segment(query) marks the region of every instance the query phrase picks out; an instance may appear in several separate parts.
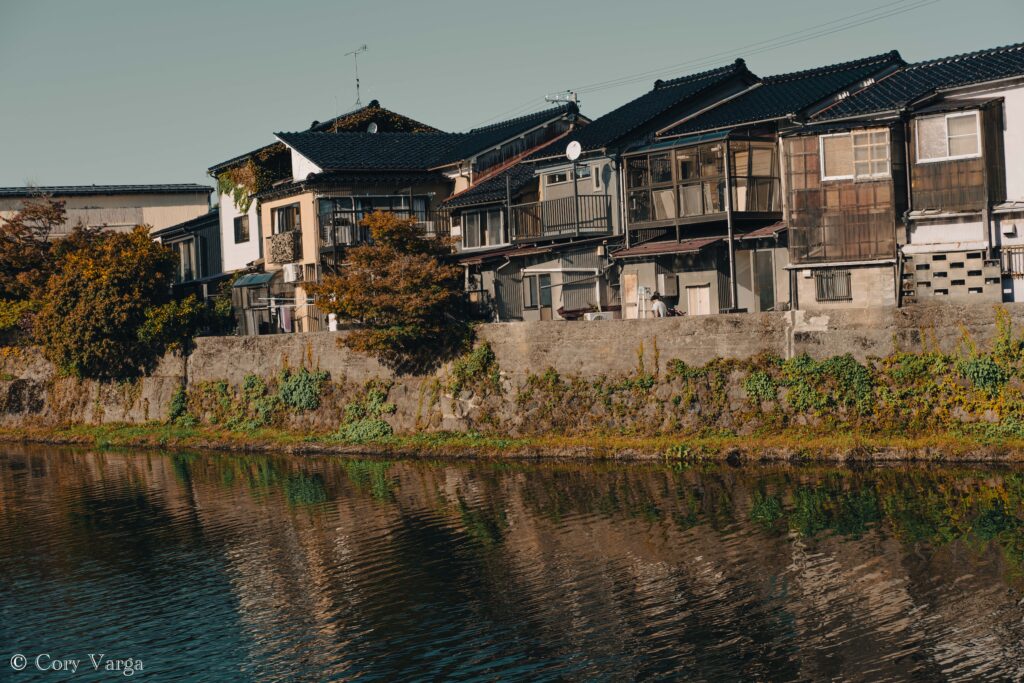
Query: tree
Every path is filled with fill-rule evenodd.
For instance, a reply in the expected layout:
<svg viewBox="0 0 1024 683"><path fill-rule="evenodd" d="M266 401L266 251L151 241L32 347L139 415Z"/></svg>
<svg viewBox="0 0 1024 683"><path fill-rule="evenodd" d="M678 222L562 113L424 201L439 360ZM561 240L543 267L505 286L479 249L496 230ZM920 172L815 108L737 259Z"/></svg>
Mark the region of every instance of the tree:
<svg viewBox="0 0 1024 683"><path fill-rule="evenodd" d="M133 377L151 370L165 351L191 338L203 307L196 301L172 302L171 285L177 262L173 251L149 238L147 226L138 226L131 232L81 235L78 247L65 253L44 288L42 306L35 319L35 334L48 358L64 373L86 378L117 379Z"/></svg>
<svg viewBox="0 0 1024 683"><path fill-rule="evenodd" d="M9 218L0 218L0 300L23 300L32 297L45 283L52 270L51 235L66 222L65 203L45 196L41 196L25 201L21 209Z"/></svg>
<svg viewBox="0 0 1024 683"><path fill-rule="evenodd" d="M371 353L387 365L400 371L425 370L435 365L453 352L463 350L469 337L469 329L466 320L461 268L446 262L451 246L446 241L428 237L414 219L402 219L391 213L373 212L363 222L370 229L373 243L349 249L339 274L326 276L321 284L314 288L321 309L362 324L345 338L345 344L355 350Z"/></svg>

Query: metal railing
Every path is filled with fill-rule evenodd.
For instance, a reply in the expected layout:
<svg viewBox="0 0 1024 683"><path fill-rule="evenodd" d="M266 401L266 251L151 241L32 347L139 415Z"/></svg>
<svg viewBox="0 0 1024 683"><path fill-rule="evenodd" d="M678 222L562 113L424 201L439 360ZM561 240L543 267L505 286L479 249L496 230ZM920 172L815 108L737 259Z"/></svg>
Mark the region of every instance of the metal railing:
<svg viewBox="0 0 1024 683"><path fill-rule="evenodd" d="M371 239L370 230L362 224L362 215L353 211L328 215L326 221L324 214L320 218L318 233L320 249L330 249L369 243ZM410 213L403 210L396 210L392 213L401 218L407 218L411 215L417 219L417 224L424 228L427 237L440 238L448 238L451 232L450 212L443 210Z"/></svg>
<svg viewBox="0 0 1024 683"><path fill-rule="evenodd" d="M518 242L572 236L610 234L612 227L612 207L610 195L589 195L570 197L510 206L512 242Z"/></svg>
<svg viewBox="0 0 1024 683"><path fill-rule="evenodd" d="M1024 246L1005 246L1001 248L1001 267L1002 275L1016 279L1024 278Z"/></svg>
<svg viewBox="0 0 1024 683"><path fill-rule="evenodd" d="M851 272L846 269L827 268L814 271L816 302L840 302L852 300Z"/></svg>

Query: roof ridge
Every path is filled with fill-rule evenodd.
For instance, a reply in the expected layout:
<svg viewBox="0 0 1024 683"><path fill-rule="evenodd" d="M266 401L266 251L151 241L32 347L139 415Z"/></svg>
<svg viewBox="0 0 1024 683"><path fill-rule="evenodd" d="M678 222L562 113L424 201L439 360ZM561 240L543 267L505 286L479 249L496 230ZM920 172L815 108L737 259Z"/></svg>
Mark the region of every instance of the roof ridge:
<svg viewBox="0 0 1024 683"><path fill-rule="evenodd" d="M993 54L1024 50L1024 42L1023 42L979 50L912 63L903 68L908 71L958 61L993 55Z"/></svg>
<svg viewBox="0 0 1024 683"><path fill-rule="evenodd" d="M463 195L463 194L479 187L484 183L506 172L511 170L521 163L526 157L568 136L572 132L567 130L555 137L545 142L535 146L525 151L514 157L505 163L491 170L489 170L476 179L474 183L465 189L450 195L449 199Z"/></svg>
<svg viewBox="0 0 1024 683"><path fill-rule="evenodd" d="M746 64L744 58L738 58L728 64L701 72L690 74L667 80L657 79L653 85L653 90L656 90L694 82L700 80L724 74L734 70L739 71L746 68Z"/></svg>
<svg viewBox="0 0 1024 683"><path fill-rule="evenodd" d="M526 114L514 118L475 128L469 130L466 134L474 134L497 129L509 125L521 122L545 113L564 112L569 110L568 104L563 104Z"/></svg>
<svg viewBox="0 0 1024 683"><path fill-rule="evenodd" d="M368 138L372 136L376 138L391 137L404 137L408 136L427 137L458 137L468 135L465 133L438 131L387 131L375 133L370 133L366 131L344 131L334 132L314 130L303 130L301 131L281 131L273 133L275 136L288 135L288 136L297 135L330 136L335 138L354 137L364 136Z"/></svg>
<svg viewBox="0 0 1024 683"><path fill-rule="evenodd" d="M766 83L777 83L843 71L877 62L882 63L894 60L903 65L907 64L896 49L887 52L844 62L786 73L766 76L762 79Z"/></svg>

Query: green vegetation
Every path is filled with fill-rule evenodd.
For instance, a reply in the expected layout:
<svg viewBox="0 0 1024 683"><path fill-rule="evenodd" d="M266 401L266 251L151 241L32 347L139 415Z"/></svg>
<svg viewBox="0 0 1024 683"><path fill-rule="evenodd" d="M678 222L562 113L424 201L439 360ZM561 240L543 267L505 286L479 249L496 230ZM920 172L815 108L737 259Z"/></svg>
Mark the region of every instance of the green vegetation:
<svg viewBox="0 0 1024 683"><path fill-rule="evenodd" d="M393 414L396 410L395 404L386 402L390 385L377 381L370 380L364 388L363 396L345 406L344 413L344 420L337 433L337 439L346 442L360 444L385 440L394 433L390 424L384 420L383 416Z"/></svg>

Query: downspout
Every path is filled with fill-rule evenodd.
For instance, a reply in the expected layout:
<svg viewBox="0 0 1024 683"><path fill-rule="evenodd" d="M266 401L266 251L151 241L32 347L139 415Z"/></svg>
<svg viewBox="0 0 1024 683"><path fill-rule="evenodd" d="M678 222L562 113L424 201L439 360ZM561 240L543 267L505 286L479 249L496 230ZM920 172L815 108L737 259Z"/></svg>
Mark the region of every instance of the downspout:
<svg viewBox="0 0 1024 683"><path fill-rule="evenodd" d="M626 221L624 175L622 172L622 157L617 152L613 159L613 166L616 177L617 208L619 216L619 225L625 237L625 248L629 248L631 243L629 231Z"/></svg>
<svg viewBox="0 0 1024 683"><path fill-rule="evenodd" d="M725 165L726 214L727 220L730 291L731 301L730 312L738 312L738 287L735 275L735 252L733 212L731 199L732 189L729 137L723 139L724 147Z"/></svg>
<svg viewBox="0 0 1024 683"><path fill-rule="evenodd" d="M901 109L897 112L904 126L904 160L907 208L903 215L904 231L904 241L909 244L910 240L910 214L913 206L912 193L912 169L910 151L911 122L906 116L906 109ZM903 263L902 255L898 242L895 246L896 253L895 284L894 299L897 303L897 307L902 307L902 291Z"/></svg>

